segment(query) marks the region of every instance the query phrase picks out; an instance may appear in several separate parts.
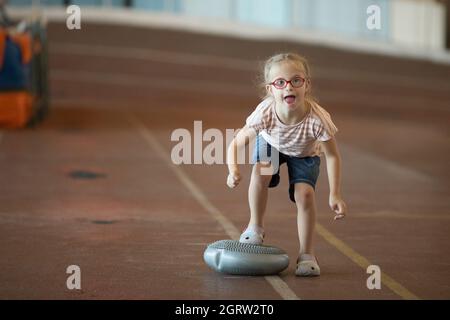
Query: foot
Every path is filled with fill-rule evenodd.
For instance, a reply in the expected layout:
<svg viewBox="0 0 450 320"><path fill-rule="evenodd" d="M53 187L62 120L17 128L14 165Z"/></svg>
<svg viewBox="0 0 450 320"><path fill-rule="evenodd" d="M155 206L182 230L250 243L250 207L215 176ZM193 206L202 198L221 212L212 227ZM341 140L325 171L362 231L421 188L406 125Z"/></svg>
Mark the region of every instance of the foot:
<svg viewBox="0 0 450 320"><path fill-rule="evenodd" d="M319 276L320 274L320 268L314 255L308 254L301 254L297 262L296 276L301 276L305 277L312 276Z"/></svg>
<svg viewBox="0 0 450 320"><path fill-rule="evenodd" d="M259 245L263 244L264 238L264 229L260 227L256 226L252 225L254 226L250 226L241 234L239 242L244 243Z"/></svg>

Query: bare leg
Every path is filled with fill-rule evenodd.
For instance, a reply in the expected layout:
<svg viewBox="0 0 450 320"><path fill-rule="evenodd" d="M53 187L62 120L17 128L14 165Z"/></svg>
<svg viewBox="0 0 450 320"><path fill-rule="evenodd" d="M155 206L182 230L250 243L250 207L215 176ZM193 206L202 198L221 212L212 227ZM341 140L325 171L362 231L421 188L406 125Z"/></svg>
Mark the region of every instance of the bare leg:
<svg viewBox="0 0 450 320"><path fill-rule="evenodd" d="M300 254L310 254L314 255L313 245L313 241L315 226L316 214L315 193L313 188L309 184L303 183L296 183L295 186L295 198L298 212L297 215L298 233L300 245Z"/></svg>
<svg viewBox="0 0 450 320"><path fill-rule="evenodd" d="M267 166L267 164L262 164L258 162L253 167L249 189L248 195L249 201L250 213L251 215L249 225L255 225L264 228L264 223L263 219L266 207L268 195L268 188L272 175L262 175L260 170L262 166Z"/></svg>

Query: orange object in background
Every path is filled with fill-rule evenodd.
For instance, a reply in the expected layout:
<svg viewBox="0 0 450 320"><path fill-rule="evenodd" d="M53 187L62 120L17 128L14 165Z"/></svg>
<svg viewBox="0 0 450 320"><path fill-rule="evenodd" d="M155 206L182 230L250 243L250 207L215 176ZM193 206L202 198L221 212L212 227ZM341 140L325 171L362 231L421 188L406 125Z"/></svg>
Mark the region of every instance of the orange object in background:
<svg viewBox="0 0 450 320"><path fill-rule="evenodd" d="M23 33L25 34L15 34L10 36L13 42L14 42L20 47L22 56L22 62L23 64L27 64L31 62L32 57L33 53L33 44L32 39L30 34Z"/></svg>
<svg viewBox="0 0 450 320"><path fill-rule="evenodd" d="M32 114L33 100L31 94L25 90L18 91L0 91L0 128L21 128L26 126ZM22 56L22 63L29 63L32 58L32 40L30 36L26 34L18 34L10 38L20 47ZM0 70L3 66L5 57L4 55L6 43L7 32L3 28L0 32Z"/></svg>
<svg viewBox="0 0 450 320"><path fill-rule="evenodd" d="M0 127L7 128L22 128L26 126L31 116L32 110L33 98L29 92L25 91L15 91L13 92L0 92Z"/></svg>
<svg viewBox="0 0 450 320"><path fill-rule="evenodd" d="M33 80L25 70L25 67L29 68L31 72L35 72L35 67L31 65L33 56L41 53L41 46L39 37L34 40L31 33L9 33L5 28L0 28L0 72L4 68L9 68L1 75L3 80L2 82L7 88L0 88L0 128L23 128L33 123L33 118L36 119L39 106L36 104L41 97L39 92L35 90L40 86L30 82ZM19 48L20 56L19 60L15 60L15 56L10 54L6 54L8 47L8 40L11 47L11 41Z"/></svg>
<svg viewBox="0 0 450 320"><path fill-rule="evenodd" d="M33 46L33 41L31 35L25 33L23 34L17 34L9 35L12 41L18 45L21 49L22 61L23 64L28 64L31 60L34 52L39 51L39 46ZM8 34L6 30L0 27L0 69L4 59L4 54L6 42L6 38Z"/></svg>

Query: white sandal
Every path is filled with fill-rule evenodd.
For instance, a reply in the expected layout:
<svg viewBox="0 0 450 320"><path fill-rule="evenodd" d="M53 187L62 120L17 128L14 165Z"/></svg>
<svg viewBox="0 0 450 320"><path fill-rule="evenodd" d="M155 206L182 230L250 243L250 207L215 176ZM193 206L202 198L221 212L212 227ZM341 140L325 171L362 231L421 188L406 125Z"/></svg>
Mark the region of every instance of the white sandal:
<svg viewBox="0 0 450 320"><path fill-rule="evenodd" d="M255 227L251 226L253 227L249 227L241 234L239 242L244 243L259 245L262 245L264 240L264 232L262 228L258 227Z"/></svg>
<svg viewBox="0 0 450 320"><path fill-rule="evenodd" d="M298 258L297 263L296 276L302 276L306 277L311 276L319 276L320 274L320 268L314 255L308 254L303 254Z"/></svg>

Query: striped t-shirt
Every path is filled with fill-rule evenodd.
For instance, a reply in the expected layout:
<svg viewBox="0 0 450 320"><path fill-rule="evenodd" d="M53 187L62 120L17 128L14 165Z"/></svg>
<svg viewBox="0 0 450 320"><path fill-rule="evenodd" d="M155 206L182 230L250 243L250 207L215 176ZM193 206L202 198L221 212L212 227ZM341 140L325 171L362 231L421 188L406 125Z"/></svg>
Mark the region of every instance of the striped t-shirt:
<svg viewBox="0 0 450 320"><path fill-rule="evenodd" d="M252 128L265 139L268 143L274 147L280 152L286 155L298 157L320 156L320 145L319 141L329 141L332 137L327 132L319 116L310 109L309 114L299 123L291 125L286 125L279 119L275 109L275 101L271 98L267 98L260 103L246 121L246 125L250 128Z"/></svg>

